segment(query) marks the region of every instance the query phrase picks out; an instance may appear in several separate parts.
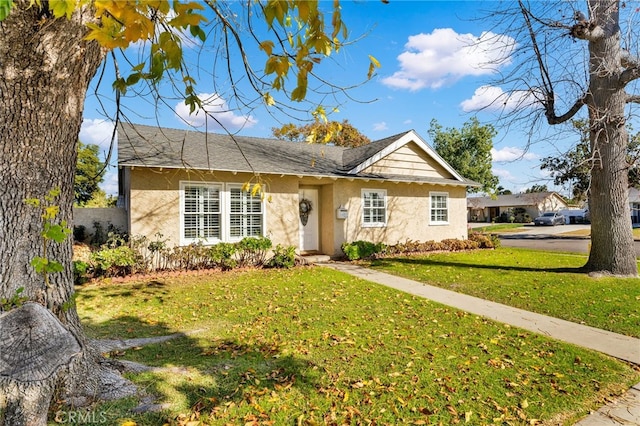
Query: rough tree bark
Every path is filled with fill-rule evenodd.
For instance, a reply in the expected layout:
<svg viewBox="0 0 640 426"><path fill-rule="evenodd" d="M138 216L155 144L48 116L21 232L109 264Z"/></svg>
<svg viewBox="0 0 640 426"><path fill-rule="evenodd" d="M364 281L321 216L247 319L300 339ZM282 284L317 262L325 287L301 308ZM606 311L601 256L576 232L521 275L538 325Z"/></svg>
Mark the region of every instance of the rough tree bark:
<svg viewBox="0 0 640 426"><path fill-rule="evenodd" d="M601 271L622 276L636 276L638 272L635 253L628 193L628 172L627 153L628 137L625 114L627 96L622 77L622 53L619 24L619 0L607 1L589 1L589 8L591 12L590 22L603 31L597 33L595 37L589 37L590 71L590 95L587 103L589 114L591 152L595 153L596 161L592 168L589 202L591 221L591 242L592 246L586 268L590 271Z"/></svg>
<svg viewBox="0 0 640 426"><path fill-rule="evenodd" d="M541 89L545 95L542 101L548 123L553 125L569 121L586 105L589 116L590 146L594 161L591 168L591 183L589 195L589 205L591 221L591 246L589 258L584 268L587 272L636 277L638 273L631 224L631 217L628 196L628 173L627 150L629 139L626 127L626 104L631 101L640 102L639 97L630 97L626 90L627 84L640 77L640 61L632 59L623 49L620 28L620 0L587 0L588 18L581 12L576 11L574 17L576 22L568 31L573 38L588 42L589 62L588 88L563 115L555 115L556 96L554 82L533 29L530 9L520 0L519 4L529 33L542 80ZM550 27L555 27L558 21L553 21ZM567 79L564 74L558 79ZM552 50L545 45L545 51Z"/></svg>
<svg viewBox="0 0 640 426"><path fill-rule="evenodd" d="M22 295L50 310L73 335L81 347L81 351L56 385L75 398L72 402L78 404L100 395L100 386L105 384L105 369L99 368L100 358L98 352L90 350L73 303L72 241L68 240L61 244L51 244L48 257L64 264L64 272L50 275L50 287L45 286L44 279L29 265L33 257L42 255L42 219L38 210L25 204L27 198L42 198L55 186L62 190L57 202L60 208L59 219L72 223L73 182L76 159L76 145L82 119L85 95L89 84L105 54L96 42L85 42L86 22L94 16L88 8L76 11L71 19L55 19L35 6L29 7L27 0L17 5L0 25L0 176L0 298L12 299L20 287L24 288ZM10 400L16 388L0 385L0 402ZM0 405L0 425L6 408ZM113 383L122 385L112 374ZM22 419L22 424L33 424L26 419ZM21 424L13 419L11 425Z"/></svg>

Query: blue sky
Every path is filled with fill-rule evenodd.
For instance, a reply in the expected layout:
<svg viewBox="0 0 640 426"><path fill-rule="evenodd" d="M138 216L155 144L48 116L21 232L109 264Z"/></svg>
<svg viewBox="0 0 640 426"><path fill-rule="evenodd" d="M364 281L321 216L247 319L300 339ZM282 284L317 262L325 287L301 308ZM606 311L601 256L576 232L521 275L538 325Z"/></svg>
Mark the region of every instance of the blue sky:
<svg viewBox="0 0 640 426"><path fill-rule="evenodd" d="M365 36L354 45L346 47L319 66L318 71L332 82L345 85L363 81L366 76L369 55L373 55L382 65L371 80L349 92L351 100L343 97L337 101L325 98L325 103L339 108L330 118L339 121L346 119L373 141L414 128L429 143L428 131L431 120L435 119L445 128L460 128L476 114L481 123L493 123L495 116L491 110L477 111L501 94L501 87L491 85L500 72L507 72L513 63L506 47L511 39L491 32L492 23L478 20L486 10L496 6L495 2L480 1L466 2L407 1L391 0L388 5L378 1L344 1L342 14L352 37ZM536 143L526 150L526 136L516 128L502 129L497 127L499 134L494 140L493 170L500 178L501 185L517 193L535 184L553 184L539 168L540 158L558 154L564 145ZM207 73L214 54L191 47L190 62L199 64L199 93L211 102L208 108L229 130L245 135L271 137L271 128L282 122L293 121L285 117L271 114L262 106L254 104L251 108L236 109L228 87L219 81L215 87ZM188 111L178 99L169 97L157 104L153 98L135 95L122 99L123 109L131 122L175 128L188 128L187 122L197 126L203 123L203 115L188 116ZM80 139L86 143L97 143L106 153L112 125L102 110L111 116L115 110L108 73L98 90L100 97L90 92L86 101L84 119ZM117 173L112 165L102 187L109 193L117 193ZM480 40L491 40L492 49L482 50L471 46ZM255 50L256 67L263 66L265 55ZM140 54L137 46L127 50L130 56ZM209 122L208 131L223 131ZM499 66L486 67L487 62L501 61ZM307 114L299 113L296 118L311 118Z"/></svg>

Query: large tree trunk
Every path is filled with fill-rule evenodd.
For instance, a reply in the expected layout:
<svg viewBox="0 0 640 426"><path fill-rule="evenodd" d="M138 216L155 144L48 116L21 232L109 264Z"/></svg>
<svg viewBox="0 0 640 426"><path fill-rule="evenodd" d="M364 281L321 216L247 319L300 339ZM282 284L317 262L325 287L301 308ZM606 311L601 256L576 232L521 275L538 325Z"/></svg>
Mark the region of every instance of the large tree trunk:
<svg viewBox="0 0 640 426"><path fill-rule="evenodd" d="M589 111L591 151L596 159L592 167L589 203L591 219L591 249L586 268L590 271L598 271L623 276L636 276L638 272L632 232L631 216L628 195L628 166L626 157L628 141L625 114L626 96L625 87L620 83L621 63L620 59L621 55L619 21L619 2L615 0L601 1L589 1L592 13L591 20L604 30L605 36L589 41L590 63L590 99L588 103Z"/></svg>
<svg viewBox="0 0 640 426"><path fill-rule="evenodd" d="M47 11L41 11L26 1L18 3L0 25L0 298L11 299L24 287L23 296L48 308L74 336L82 349L81 354L69 368L75 373L60 374L63 387L75 393L85 389L90 393L99 381L88 375L80 376L76 371L89 371L91 363L98 362L87 350L87 345L73 301L72 242L69 238L62 244L51 243L47 257L58 261L64 265L64 271L50 275L50 287L46 286L43 278L29 264L35 256L42 256L42 223L41 212L25 203L26 198L43 198L53 187L60 187L61 193L56 203L60 208L58 219L72 223L73 184L76 158L76 145L81 124L86 90L104 55L97 43L85 41L86 23L91 17L91 10L77 10L71 19L53 19ZM0 403L4 400L15 388L2 384L0 388ZM0 425L6 409L0 404ZM24 424L32 424L29 420L23 419ZM14 418L10 424L18 424Z"/></svg>

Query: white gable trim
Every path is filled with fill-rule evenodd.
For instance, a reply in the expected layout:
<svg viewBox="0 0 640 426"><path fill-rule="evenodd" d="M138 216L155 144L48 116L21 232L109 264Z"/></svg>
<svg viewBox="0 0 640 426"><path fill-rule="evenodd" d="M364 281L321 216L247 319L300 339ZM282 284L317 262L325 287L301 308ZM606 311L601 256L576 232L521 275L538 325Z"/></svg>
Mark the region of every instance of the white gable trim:
<svg viewBox="0 0 640 426"><path fill-rule="evenodd" d="M432 148L423 140L420 137L415 131L411 130L394 142L385 148L369 158L354 168L348 171L348 174L357 174L394 152L408 143L413 142L424 152L433 159L453 176L457 180L461 182L466 180L456 171Z"/></svg>

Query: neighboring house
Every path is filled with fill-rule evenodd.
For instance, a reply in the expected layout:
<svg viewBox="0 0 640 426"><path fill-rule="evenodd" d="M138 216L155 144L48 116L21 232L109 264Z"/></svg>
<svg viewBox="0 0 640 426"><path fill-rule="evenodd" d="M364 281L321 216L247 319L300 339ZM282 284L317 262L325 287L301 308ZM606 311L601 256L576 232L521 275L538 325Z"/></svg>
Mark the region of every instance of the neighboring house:
<svg viewBox="0 0 640 426"><path fill-rule="evenodd" d="M413 131L386 138L358 148L346 148L250 137L225 135L136 125L123 124L118 128L119 202L127 211L129 233L154 239L158 232L173 245L185 245L197 242L208 244L237 241L247 236L268 236L274 245L295 246L300 253L340 254L342 242L365 240L392 244L409 239L419 241L467 238L466 201L467 187L480 185L462 177ZM243 190L243 185L262 184L264 195Z"/></svg>
<svg viewBox="0 0 640 426"><path fill-rule="evenodd" d="M633 187L629 189L629 199L631 214L632 224L636 225L640 223L640 190Z"/></svg>
<svg viewBox="0 0 640 426"><path fill-rule="evenodd" d="M554 192L540 192L536 193L525 193L502 195L491 197L470 197L467 199L468 213L468 220L472 222L490 222L496 219L504 212L512 213L516 209L523 209L532 219L547 211L556 211L568 208L568 205L562 196Z"/></svg>

